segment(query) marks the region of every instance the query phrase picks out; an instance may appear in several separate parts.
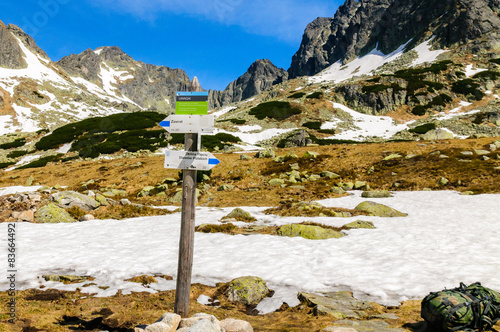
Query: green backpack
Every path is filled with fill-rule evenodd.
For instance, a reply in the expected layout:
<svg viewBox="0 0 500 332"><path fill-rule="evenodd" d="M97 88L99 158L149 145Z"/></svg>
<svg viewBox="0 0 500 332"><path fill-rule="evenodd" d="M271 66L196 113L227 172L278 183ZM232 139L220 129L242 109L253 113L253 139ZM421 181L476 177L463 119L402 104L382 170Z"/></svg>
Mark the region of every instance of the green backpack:
<svg viewBox="0 0 500 332"><path fill-rule="evenodd" d="M484 331L489 329L495 331L492 327L500 318L500 293L482 286L479 282L467 286L462 283L456 289L444 290L439 292L431 293L423 299L421 306L421 316L429 325L440 331Z"/></svg>

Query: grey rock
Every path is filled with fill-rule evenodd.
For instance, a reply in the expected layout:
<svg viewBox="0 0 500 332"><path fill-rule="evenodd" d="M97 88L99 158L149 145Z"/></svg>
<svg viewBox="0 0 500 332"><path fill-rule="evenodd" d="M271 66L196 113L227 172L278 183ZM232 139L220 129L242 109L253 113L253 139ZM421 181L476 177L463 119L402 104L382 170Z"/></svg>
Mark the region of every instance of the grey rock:
<svg viewBox="0 0 500 332"><path fill-rule="evenodd" d="M269 294L269 290L265 281L259 277L251 276L247 276L234 279L228 284L226 292L229 301L239 302L248 305L256 305Z"/></svg>
<svg viewBox="0 0 500 332"><path fill-rule="evenodd" d="M290 135L285 138L284 148L295 147L301 147L306 146L313 143L314 142L310 139L310 135L304 130L297 130Z"/></svg>
<svg viewBox="0 0 500 332"><path fill-rule="evenodd" d="M441 177L438 182L438 183L440 186L444 186L448 184L449 182L449 180L447 178L443 177Z"/></svg>
<svg viewBox="0 0 500 332"><path fill-rule="evenodd" d="M93 215L89 214L87 214L80 218L80 221L88 221L93 220L96 218Z"/></svg>
<svg viewBox="0 0 500 332"><path fill-rule="evenodd" d="M226 332L254 332L253 328L249 322L243 320L239 320L230 318L226 319L225 319L220 322L220 327L224 329L225 329Z"/></svg>
<svg viewBox="0 0 500 332"><path fill-rule="evenodd" d="M336 326L344 327L353 328L357 331L362 332L401 332L405 332L405 329L397 328L392 328L387 322L378 320L366 320L362 321L346 320L342 320L335 322Z"/></svg>
<svg viewBox="0 0 500 332"><path fill-rule="evenodd" d="M233 185L224 184L224 185L219 186L217 190L218 191L229 191L234 190L235 186Z"/></svg>
<svg viewBox="0 0 500 332"><path fill-rule="evenodd" d="M405 213L403 213L385 205L376 203L374 202L366 201L357 205L355 208L357 210L369 213L370 215L382 217L405 217L408 215Z"/></svg>
<svg viewBox="0 0 500 332"><path fill-rule="evenodd" d="M425 140L438 140L449 139L453 139L454 137L453 133L450 132L446 130L440 129L433 129L435 130L431 130L425 134L421 137Z"/></svg>
<svg viewBox="0 0 500 332"><path fill-rule="evenodd" d="M28 211L17 212L13 212L12 215L13 218L19 221L32 222L34 221L34 212L31 210L26 210Z"/></svg>
<svg viewBox="0 0 500 332"><path fill-rule="evenodd" d="M275 151L272 149L267 149L265 150L260 151L254 156L257 158L275 158Z"/></svg>
<svg viewBox="0 0 500 332"><path fill-rule="evenodd" d="M221 327L207 319L199 319L191 326L185 331L190 332L224 332L224 331ZM185 328L181 329L184 330Z"/></svg>
<svg viewBox="0 0 500 332"><path fill-rule="evenodd" d="M99 203L91 197L76 192L70 191L66 191L57 193L51 195L53 201L66 208L70 208L76 206L84 210L93 210L99 207Z"/></svg>
<svg viewBox="0 0 500 332"><path fill-rule="evenodd" d="M189 329L194 326L201 320L202 320L206 321L218 327L220 326L220 322L215 316L204 313L198 313L189 318L185 318L180 321L179 328L188 328L188 331L192 331Z"/></svg>
<svg viewBox="0 0 500 332"><path fill-rule="evenodd" d="M332 193L340 195L345 194L346 192L343 188L336 186L337 187L332 187L331 190Z"/></svg>
<svg viewBox="0 0 500 332"><path fill-rule="evenodd" d="M330 179L334 179L339 177L341 176L333 172L328 171L324 171L319 174L323 177L329 178Z"/></svg>
<svg viewBox="0 0 500 332"><path fill-rule="evenodd" d="M346 327L330 326L330 327L323 328L320 332L358 332L356 329L352 328Z"/></svg>
<svg viewBox="0 0 500 332"><path fill-rule="evenodd" d="M337 319L342 319L349 318L358 319L367 317L366 311L373 309L372 305L368 302L363 301L353 298L350 292L344 291L339 292L335 292L323 294L299 293L298 298L301 302L313 308L313 313L316 315L330 315Z"/></svg>
<svg viewBox="0 0 500 332"><path fill-rule="evenodd" d="M251 160L252 158L251 156L244 154L240 154L240 160Z"/></svg>
<svg viewBox="0 0 500 332"><path fill-rule="evenodd" d="M126 205L130 205L133 204L129 201L131 200L125 199L121 199L120 202L120 204L125 206Z"/></svg>
<svg viewBox="0 0 500 332"><path fill-rule="evenodd" d="M45 206L44 206L37 211L35 215L36 219L39 223L68 223L75 222L74 218L64 209L60 207L53 203L51 203Z"/></svg>
<svg viewBox="0 0 500 332"><path fill-rule="evenodd" d="M366 198L385 198L392 197L392 193L390 191L384 190L375 190L371 191L364 191L361 195L361 197Z"/></svg>

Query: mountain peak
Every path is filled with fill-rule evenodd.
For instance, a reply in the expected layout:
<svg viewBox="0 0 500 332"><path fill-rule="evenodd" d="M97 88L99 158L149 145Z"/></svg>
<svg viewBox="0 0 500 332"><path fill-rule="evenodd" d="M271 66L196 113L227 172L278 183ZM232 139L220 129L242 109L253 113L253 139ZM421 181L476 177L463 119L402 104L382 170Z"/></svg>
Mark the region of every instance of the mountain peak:
<svg viewBox="0 0 500 332"><path fill-rule="evenodd" d="M190 91L195 92L199 92L203 91L203 88L202 88L198 79L195 75L191 83L191 87Z"/></svg>
<svg viewBox="0 0 500 332"><path fill-rule="evenodd" d="M500 8L498 1L480 0L444 0L440 1L428 0L347 0L337 11L333 18L318 18L307 26L300 48L293 57L289 73L291 78L314 75L339 60L345 64L359 56L363 56L375 48L386 54L409 42L409 48L434 36L433 43L441 48L462 45L473 53L494 48L500 43L500 19L498 15Z"/></svg>

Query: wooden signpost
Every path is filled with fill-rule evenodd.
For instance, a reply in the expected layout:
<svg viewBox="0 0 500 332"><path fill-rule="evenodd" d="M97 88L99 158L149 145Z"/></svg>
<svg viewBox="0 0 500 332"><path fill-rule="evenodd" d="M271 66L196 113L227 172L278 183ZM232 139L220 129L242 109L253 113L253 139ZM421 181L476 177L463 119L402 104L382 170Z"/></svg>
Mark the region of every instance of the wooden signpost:
<svg viewBox="0 0 500 332"><path fill-rule="evenodd" d="M185 133L185 151L165 151L165 168L183 169L183 180L181 226L177 279L174 311L182 317L189 317L189 306L194 247L195 217L196 189L196 176L197 170L209 170L220 162L210 153L199 152L199 134L213 132L214 128L213 116L208 115L208 92L176 92L176 114L168 117L159 124L171 133Z"/></svg>

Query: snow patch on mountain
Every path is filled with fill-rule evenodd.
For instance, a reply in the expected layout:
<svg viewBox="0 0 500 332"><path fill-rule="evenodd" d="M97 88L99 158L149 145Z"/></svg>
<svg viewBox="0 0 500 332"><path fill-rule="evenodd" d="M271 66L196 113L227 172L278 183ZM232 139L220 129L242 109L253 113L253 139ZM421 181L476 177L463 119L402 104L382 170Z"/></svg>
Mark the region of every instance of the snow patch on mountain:
<svg viewBox="0 0 500 332"><path fill-rule="evenodd" d="M359 77L365 75L372 75L374 71L380 68L380 67L397 59L403 54L408 43L405 43L393 52L388 54L384 54L376 47L368 54L362 57L357 58L345 65L344 66L340 60L316 75L309 78L309 82L312 83L328 82L339 83L355 77ZM430 42L432 38L416 46L413 50L417 52L418 57L412 61L412 66L434 61L438 56L447 51L443 50L431 50Z"/></svg>

